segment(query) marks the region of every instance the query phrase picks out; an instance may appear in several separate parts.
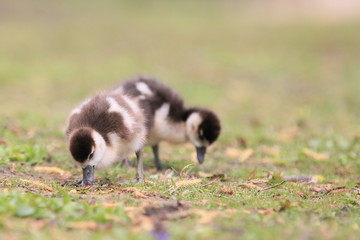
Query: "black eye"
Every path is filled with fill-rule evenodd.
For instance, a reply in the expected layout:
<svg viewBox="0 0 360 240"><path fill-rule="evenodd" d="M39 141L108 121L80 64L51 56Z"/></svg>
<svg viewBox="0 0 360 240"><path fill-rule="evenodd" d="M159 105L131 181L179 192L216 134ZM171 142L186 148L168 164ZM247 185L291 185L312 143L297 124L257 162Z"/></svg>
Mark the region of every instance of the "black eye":
<svg viewBox="0 0 360 240"><path fill-rule="evenodd" d="M90 153L88 158L91 159L93 158L94 154L95 153Z"/></svg>
<svg viewBox="0 0 360 240"><path fill-rule="evenodd" d="M199 132L199 136L200 140L204 140L205 139L202 128Z"/></svg>

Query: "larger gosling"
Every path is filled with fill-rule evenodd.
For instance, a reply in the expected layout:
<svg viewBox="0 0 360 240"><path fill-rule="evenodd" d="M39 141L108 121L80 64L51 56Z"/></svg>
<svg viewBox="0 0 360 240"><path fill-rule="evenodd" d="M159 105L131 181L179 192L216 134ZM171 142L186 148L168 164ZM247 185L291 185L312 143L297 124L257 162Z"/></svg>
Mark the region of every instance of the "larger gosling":
<svg viewBox="0 0 360 240"><path fill-rule="evenodd" d="M94 180L94 169L104 169L110 166L114 163L125 158L129 155L135 152L137 157L137 161L136 182L142 182L144 173L143 170L143 149L148 133L148 127L147 119L143 110L140 105L139 100L132 97L117 93L109 92L110 93L100 94L85 101L78 107L73 110L69 117L66 133L70 152L73 158L83 169L83 178L78 184L82 186L93 184Z"/></svg>
<svg viewBox="0 0 360 240"><path fill-rule="evenodd" d="M148 111L147 115L150 130L146 143L147 146L151 146L153 151L156 167L159 172L163 169L159 154L159 144L163 141L176 144L191 142L195 147L197 155L197 160L201 165L205 160L205 155L207 147L217 140L221 130L220 121L216 114L210 110L198 107L190 108L185 107L182 98L172 89L163 83L153 78L145 77L138 77L129 80L114 88L113 92L119 94L125 94L137 99L141 102L141 106Z"/></svg>

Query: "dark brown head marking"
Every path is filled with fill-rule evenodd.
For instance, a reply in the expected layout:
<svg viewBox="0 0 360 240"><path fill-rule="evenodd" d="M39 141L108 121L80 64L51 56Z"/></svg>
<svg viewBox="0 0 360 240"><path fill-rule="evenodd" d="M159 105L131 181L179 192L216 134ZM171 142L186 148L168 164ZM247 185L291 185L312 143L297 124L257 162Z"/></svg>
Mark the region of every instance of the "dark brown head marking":
<svg viewBox="0 0 360 240"><path fill-rule="evenodd" d="M209 142L210 144L214 142L218 137L220 133L221 129L221 127L220 122L218 118L212 111L205 109L199 109L199 113L203 120L199 126L198 131L199 137L201 140L205 140Z"/></svg>
<svg viewBox="0 0 360 240"><path fill-rule="evenodd" d="M88 158L88 157L91 153L92 149L95 145L95 143L91 135L91 130L92 129L84 127L86 128L81 128L74 132L70 140L70 151L72 155L75 160L81 163L84 163Z"/></svg>

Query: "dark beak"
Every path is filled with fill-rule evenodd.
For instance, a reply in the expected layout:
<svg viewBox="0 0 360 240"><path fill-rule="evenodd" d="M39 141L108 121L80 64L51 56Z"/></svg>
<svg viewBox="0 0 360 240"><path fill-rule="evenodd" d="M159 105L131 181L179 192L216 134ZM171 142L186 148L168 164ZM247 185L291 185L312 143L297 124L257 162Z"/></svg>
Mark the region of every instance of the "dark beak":
<svg viewBox="0 0 360 240"><path fill-rule="evenodd" d="M196 147L197 159L200 165L201 164L205 161L205 159L206 147L202 146L204 147Z"/></svg>
<svg viewBox="0 0 360 240"><path fill-rule="evenodd" d="M92 185L94 182L94 170L95 166L94 166L89 165L84 168L83 169L83 179L81 185L85 186L90 185Z"/></svg>

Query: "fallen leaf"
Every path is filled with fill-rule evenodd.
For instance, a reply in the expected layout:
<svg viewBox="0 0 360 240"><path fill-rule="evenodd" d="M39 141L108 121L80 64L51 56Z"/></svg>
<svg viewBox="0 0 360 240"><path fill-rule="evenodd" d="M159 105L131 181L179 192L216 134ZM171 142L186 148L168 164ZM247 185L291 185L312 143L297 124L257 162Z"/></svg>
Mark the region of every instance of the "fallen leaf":
<svg viewBox="0 0 360 240"><path fill-rule="evenodd" d="M103 202L102 205L103 207L108 208L114 208L118 207L119 204L117 203L107 202Z"/></svg>
<svg viewBox="0 0 360 240"><path fill-rule="evenodd" d="M290 127L282 129L279 133L278 135L278 139L282 142L288 142L292 141L292 140L300 135L300 129L298 127L294 126L295 127Z"/></svg>
<svg viewBox="0 0 360 240"><path fill-rule="evenodd" d="M333 190L333 185L331 184L316 184L309 187L310 192L311 191L316 192L327 192L331 190L332 188Z"/></svg>
<svg viewBox="0 0 360 240"><path fill-rule="evenodd" d="M199 177L206 178L213 176L213 174L209 173L204 173L206 172L199 171L198 173Z"/></svg>
<svg viewBox="0 0 360 240"><path fill-rule="evenodd" d="M252 179L246 182L251 183L257 185L264 185L269 183L269 180L268 179L260 178L255 178L257 179Z"/></svg>
<svg viewBox="0 0 360 240"><path fill-rule="evenodd" d="M314 160L321 161L328 161L329 159L330 158L326 155L322 153L318 153L311 150L307 148L304 148L303 151L304 154L314 159Z"/></svg>
<svg viewBox="0 0 360 240"><path fill-rule="evenodd" d="M268 216L273 214L276 212L272 209L270 208L261 208L257 209L246 209L245 208L244 213L252 215L257 214L266 215Z"/></svg>
<svg viewBox="0 0 360 240"><path fill-rule="evenodd" d="M346 187L344 186L339 186L341 187L336 187L329 190L324 194L335 193L340 193L349 192L350 190L351 189L346 189Z"/></svg>
<svg viewBox="0 0 360 240"><path fill-rule="evenodd" d="M239 136L238 138L237 136L237 141L239 145L245 148L249 145L248 144L245 138Z"/></svg>
<svg viewBox="0 0 360 240"><path fill-rule="evenodd" d="M265 146L267 147L263 147L262 151L264 151L262 152L268 155L277 156L281 155L280 154L280 148L278 146L272 147Z"/></svg>
<svg viewBox="0 0 360 240"><path fill-rule="evenodd" d="M73 222L68 225L68 226L70 229L79 230L98 230L99 228L99 227L98 223L92 220L87 220L89 221L83 221Z"/></svg>
<svg viewBox="0 0 360 240"><path fill-rule="evenodd" d="M134 187L128 187L124 189L125 192L129 192L134 194L136 197L141 198L147 198L147 196L138 189Z"/></svg>
<svg viewBox="0 0 360 240"><path fill-rule="evenodd" d="M73 189L68 192L70 194L77 194L78 193L76 189Z"/></svg>
<svg viewBox="0 0 360 240"><path fill-rule="evenodd" d="M68 171L66 171L62 169L55 167L42 166L38 166L33 169L37 172L39 172L51 174L57 174L65 178L69 178L73 175Z"/></svg>
<svg viewBox="0 0 360 240"><path fill-rule="evenodd" d="M225 194L232 195L234 194L234 192L233 188L228 188L230 189L222 189L218 192L221 194Z"/></svg>
<svg viewBox="0 0 360 240"><path fill-rule="evenodd" d="M254 151L253 149L249 148L242 150L238 149L240 148L228 147L225 151L225 155L231 158L237 159L241 162L243 162L247 160L253 155Z"/></svg>
<svg viewBox="0 0 360 240"><path fill-rule="evenodd" d="M5 194L9 194L10 192L8 188L4 188L3 190L2 188L2 192Z"/></svg>
<svg viewBox="0 0 360 240"><path fill-rule="evenodd" d="M275 213L273 209L269 208L261 208L257 210L259 214L265 215L267 216L271 215Z"/></svg>
<svg viewBox="0 0 360 240"><path fill-rule="evenodd" d="M196 203L201 205L205 205L209 203L209 200L207 199L202 199L196 202Z"/></svg>
<svg viewBox="0 0 360 240"><path fill-rule="evenodd" d="M206 211L208 210L197 209L194 211L195 215L201 216L200 217L197 222L198 224L205 225L211 223L214 219L215 218L222 216L224 214L220 211L212 210Z"/></svg>
<svg viewBox="0 0 360 240"><path fill-rule="evenodd" d="M228 147L227 149L226 147L225 154L226 156L232 158L239 158L241 156L242 152L239 148L232 147Z"/></svg>
<svg viewBox="0 0 360 240"><path fill-rule="evenodd" d="M138 216L132 223L134 232L150 232L154 230L155 228L155 221L151 218L147 216L141 215L142 216Z"/></svg>
<svg viewBox="0 0 360 240"><path fill-rule="evenodd" d="M243 151L242 152L240 158L239 156L239 161L241 162L245 162L247 160L253 155L254 151L253 149L249 148L247 149L246 149Z"/></svg>
<svg viewBox="0 0 360 240"><path fill-rule="evenodd" d="M291 192L294 193L303 198L306 198L306 194L302 192L292 189L287 189Z"/></svg>
<svg viewBox="0 0 360 240"><path fill-rule="evenodd" d="M20 178L19 180L24 183L28 184L40 189L50 191L52 192L55 191L53 188L47 185L37 181L33 180L22 179Z"/></svg>
<svg viewBox="0 0 360 240"><path fill-rule="evenodd" d="M190 179L188 180L182 180L178 181L175 183L176 187L180 188L184 188L195 185L200 184L202 181L202 179Z"/></svg>
<svg viewBox="0 0 360 240"><path fill-rule="evenodd" d="M0 144L5 145L8 143L4 140L0 139Z"/></svg>

